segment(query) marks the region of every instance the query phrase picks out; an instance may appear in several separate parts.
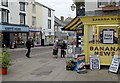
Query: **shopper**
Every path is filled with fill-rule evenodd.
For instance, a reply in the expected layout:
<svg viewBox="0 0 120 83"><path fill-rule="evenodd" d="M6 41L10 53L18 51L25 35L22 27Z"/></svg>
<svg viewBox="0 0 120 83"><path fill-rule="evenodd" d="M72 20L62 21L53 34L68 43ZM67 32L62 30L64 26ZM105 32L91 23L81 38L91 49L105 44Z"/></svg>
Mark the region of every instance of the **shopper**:
<svg viewBox="0 0 120 83"><path fill-rule="evenodd" d="M65 49L67 49L67 45L64 40L61 45L61 58L65 58L66 53Z"/></svg>
<svg viewBox="0 0 120 83"><path fill-rule="evenodd" d="M53 48L53 58L58 58L58 49L59 45L58 47L58 41L55 41Z"/></svg>
<svg viewBox="0 0 120 83"><path fill-rule="evenodd" d="M31 58L30 55L31 50L32 40L30 37L26 42L26 46L28 50L27 51L26 56L27 58Z"/></svg>

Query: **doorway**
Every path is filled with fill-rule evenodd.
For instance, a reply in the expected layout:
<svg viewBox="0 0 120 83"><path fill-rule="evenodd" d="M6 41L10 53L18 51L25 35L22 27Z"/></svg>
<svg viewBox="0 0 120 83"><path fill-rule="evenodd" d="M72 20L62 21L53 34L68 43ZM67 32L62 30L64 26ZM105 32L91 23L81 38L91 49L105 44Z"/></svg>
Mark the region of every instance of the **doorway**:
<svg viewBox="0 0 120 83"><path fill-rule="evenodd" d="M10 45L10 33L6 32L3 32L3 45L4 43L6 47L9 47Z"/></svg>

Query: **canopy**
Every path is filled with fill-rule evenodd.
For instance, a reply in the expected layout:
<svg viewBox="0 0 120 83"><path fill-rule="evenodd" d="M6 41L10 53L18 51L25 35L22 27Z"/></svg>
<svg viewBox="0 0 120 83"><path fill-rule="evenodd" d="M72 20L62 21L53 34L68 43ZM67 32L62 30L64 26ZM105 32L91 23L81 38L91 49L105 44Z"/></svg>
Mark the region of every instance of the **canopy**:
<svg viewBox="0 0 120 83"><path fill-rule="evenodd" d="M80 18L81 17L75 17L70 23L63 28L62 29L62 30L71 31L77 31L79 27L80 28L83 24Z"/></svg>

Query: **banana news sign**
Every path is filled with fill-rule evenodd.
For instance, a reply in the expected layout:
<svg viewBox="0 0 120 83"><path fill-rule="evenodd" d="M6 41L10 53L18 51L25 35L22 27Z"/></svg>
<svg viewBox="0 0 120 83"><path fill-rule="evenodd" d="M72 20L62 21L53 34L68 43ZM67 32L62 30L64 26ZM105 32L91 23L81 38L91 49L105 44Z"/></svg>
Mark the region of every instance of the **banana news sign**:
<svg viewBox="0 0 120 83"><path fill-rule="evenodd" d="M119 53L120 51L120 46L111 46L107 45L109 46L90 46L90 53L93 52L91 53L95 55L106 56L114 56L114 55Z"/></svg>

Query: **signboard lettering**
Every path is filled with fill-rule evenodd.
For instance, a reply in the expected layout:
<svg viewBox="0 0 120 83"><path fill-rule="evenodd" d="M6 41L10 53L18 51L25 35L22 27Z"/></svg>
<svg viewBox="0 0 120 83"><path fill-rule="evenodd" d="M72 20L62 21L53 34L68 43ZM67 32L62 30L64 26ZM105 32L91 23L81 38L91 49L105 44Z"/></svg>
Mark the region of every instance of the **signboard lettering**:
<svg viewBox="0 0 120 83"><path fill-rule="evenodd" d="M119 55L114 55L113 60L112 58L112 62L109 68L109 71L112 72L117 73L119 67L120 61L120 59Z"/></svg>
<svg viewBox="0 0 120 83"><path fill-rule="evenodd" d="M112 30L113 31L105 30L103 32L103 43L109 43L107 44L115 43L113 42L114 38L114 31Z"/></svg>
<svg viewBox="0 0 120 83"><path fill-rule="evenodd" d="M120 47L119 46L117 47L99 47L95 46L97 47L93 46L90 46L90 51L93 51L95 55L97 55L104 56L102 55L107 56L114 56L115 52L119 52L120 51Z"/></svg>
<svg viewBox="0 0 120 83"><path fill-rule="evenodd" d="M100 60L98 56L97 55L95 56L90 56L90 69L100 69Z"/></svg>

